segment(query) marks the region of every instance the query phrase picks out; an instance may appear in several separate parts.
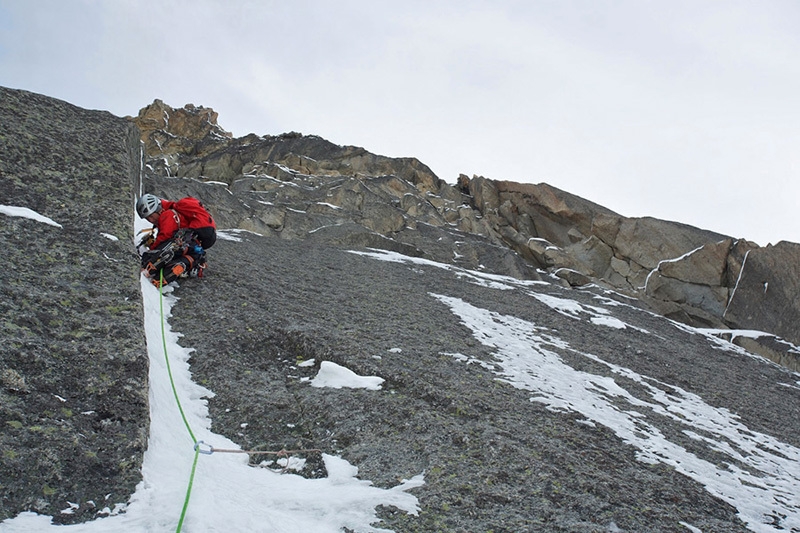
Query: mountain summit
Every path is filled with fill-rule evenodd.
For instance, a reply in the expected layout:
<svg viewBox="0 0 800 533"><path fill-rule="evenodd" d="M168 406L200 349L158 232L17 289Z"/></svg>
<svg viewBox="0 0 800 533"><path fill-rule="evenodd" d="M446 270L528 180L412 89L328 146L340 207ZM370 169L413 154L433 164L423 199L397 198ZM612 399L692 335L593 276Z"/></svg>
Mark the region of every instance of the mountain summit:
<svg viewBox="0 0 800 533"><path fill-rule="evenodd" d="M89 531L146 530L353 531L729 532L800 531L800 377L797 373L800 245L788 242L766 247L673 222L626 217L546 184L519 184L463 175L449 185L414 158L393 159L300 133L234 138L218 126L214 110L190 105L177 110L157 100L134 117L122 118L23 91L0 89L0 238L7 262L0 276L2 345L0 531L43 531L51 521ZM187 279L161 293L140 281L134 238L133 200L142 191L172 198L195 195L213 212L221 232L204 279ZM199 440L187 443L163 363L171 360L175 394ZM179 469L172 478L188 479L193 455L198 464L196 487L182 515L186 485L174 485L161 473ZM261 451L226 468L210 446ZM299 449L288 457L268 453Z"/></svg>

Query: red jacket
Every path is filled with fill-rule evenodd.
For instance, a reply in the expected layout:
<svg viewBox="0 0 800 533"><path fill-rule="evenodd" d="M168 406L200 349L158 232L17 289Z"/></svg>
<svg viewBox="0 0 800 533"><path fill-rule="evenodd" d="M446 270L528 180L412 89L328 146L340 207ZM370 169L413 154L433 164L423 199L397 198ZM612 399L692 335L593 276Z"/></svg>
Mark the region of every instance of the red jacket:
<svg viewBox="0 0 800 533"><path fill-rule="evenodd" d="M162 244L173 237L176 231L183 227L187 227L185 219L174 209L165 205L176 203L166 200L162 200L162 210L158 220L154 225L158 230L156 238L151 246L151 250L157 248Z"/></svg>
<svg viewBox="0 0 800 533"><path fill-rule="evenodd" d="M158 229L158 234L151 248L156 248L166 241L173 237L176 231L182 228L196 229L210 227L217 229L212 217L204 207L200 201L192 197L186 197L175 202L161 198L162 211L159 218L155 225Z"/></svg>

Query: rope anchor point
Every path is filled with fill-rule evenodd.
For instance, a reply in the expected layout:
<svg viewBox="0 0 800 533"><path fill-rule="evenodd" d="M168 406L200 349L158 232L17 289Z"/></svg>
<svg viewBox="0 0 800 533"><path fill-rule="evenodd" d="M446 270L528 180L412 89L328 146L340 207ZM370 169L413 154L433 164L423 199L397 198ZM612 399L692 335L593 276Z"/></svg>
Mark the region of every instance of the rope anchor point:
<svg viewBox="0 0 800 533"><path fill-rule="evenodd" d="M194 447L194 451L203 454L208 455L212 455L214 452L214 447L209 444L205 443L201 439L195 443Z"/></svg>

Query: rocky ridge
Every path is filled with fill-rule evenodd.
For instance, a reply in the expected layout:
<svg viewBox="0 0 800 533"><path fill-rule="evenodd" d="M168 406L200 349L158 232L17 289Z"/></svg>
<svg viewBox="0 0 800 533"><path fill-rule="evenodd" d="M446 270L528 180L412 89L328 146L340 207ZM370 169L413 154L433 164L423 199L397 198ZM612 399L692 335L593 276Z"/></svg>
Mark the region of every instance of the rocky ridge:
<svg viewBox="0 0 800 533"><path fill-rule="evenodd" d="M446 184L415 158L392 159L371 154L362 148L336 145L320 138L296 133L260 137L253 134L235 140L216 124L216 112L190 105L176 111L157 100L133 119L140 129L147 148L147 168L154 179L167 176L221 183L233 193L233 198L209 197L223 225L288 239L311 239L392 249L470 268L485 268L534 280L542 270L554 273L572 287L595 283L637 298L659 314L693 326L717 329L753 329L773 334L756 338L734 337L734 341L798 371L800 359L782 339L800 345L800 244L786 242L762 247L754 243L682 224L651 218L629 218L547 184L524 184L460 175L454 185ZM158 137L172 139L175 146L151 141ZM159 122L147 117L167 117Z"/></svg>

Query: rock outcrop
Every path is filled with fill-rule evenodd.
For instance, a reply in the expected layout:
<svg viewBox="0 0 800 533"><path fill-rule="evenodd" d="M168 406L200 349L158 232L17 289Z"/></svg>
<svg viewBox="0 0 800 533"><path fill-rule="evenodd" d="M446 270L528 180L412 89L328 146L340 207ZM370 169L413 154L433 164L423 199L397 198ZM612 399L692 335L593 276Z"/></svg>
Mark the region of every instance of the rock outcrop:
<svg viewBox="0 0 800 533"><path fill-rule="evenodd" d="M295 133L260 137L252 134L236 140L220 133L213 110L190 106L178 111L157 101L140 112L137 124L152 116L141 136L148 146L148 167L154 192L165 194L173 183L161 181L168 176L218 183L234 193L232 198L217 190L210 200L224 224L286 239L316 239L398 250L470 268L492 268L516 276L537 280L543 271L553 273L571 287L595 283L639 299L660 314L690 325L711 328L759 328L800 344L800 328L782 325L779 333L765 320L749 319L753 314L729 309L740 279L745 255L760 248L754 243L679 223L649 218L630 218L547 184L525 184L461 175L453 186L444 182L414 158L393 159L372 154L361 148L336 145L318 137ZM791 286L791 270L776 264L769 274L775 286ZM800 303L783 299L781 305L797 316ZM152 142L158 135L182 140L173 144ZM182 193L191 193L192 185L180 185ZM797 358L789 352L781 360L792 361ZM193 122L183 117L194 112ZM439 243L456 247L453 252Z"/></svg>
<svg viewBox="0 0 800 533"><path fill-rule="evenodd" d="M800 344L800 243L781 242L776 245L749 249L740 261L739 278L724 313L725 320L736 327L768 331L784 338L796 344ZM793 368L800 371L798 367Z"/></svg>
<svg viewBox="0 0 800 533"><path fill-rule="evenodd" d="M733 248L733 241L729 237L682 224L650 218L626 218L598 205L545 184L518 184L461 176L459 183L474 199L474 206L488 222L489 226L513 249L542 267L555 270L566 269L580 273L572 279L592 280L651 302L664 313L691 324L724 327L723 312L737 275L728 275L728 255ZM688 262L704 263L704 269L715 269L715 273L699 279ZM722 255L714 263L710 256L713 250ZM714 264L705 265L706 258ZM686 255L694 256L684 261Z"/></svg>
<svg viewBox="0 0 800 533"><path fill-rule="evenodd" d="M157 98L152 104L140 110L139 115L131 120L139 128L147 157L167 159L162 162L163 168L169 169L170 159L182 156L202 157L209 151L217 149L220 144L224 145L233 136L217 124L218 114L212 109L188 104L179 109L174 109Z"/></svg>

